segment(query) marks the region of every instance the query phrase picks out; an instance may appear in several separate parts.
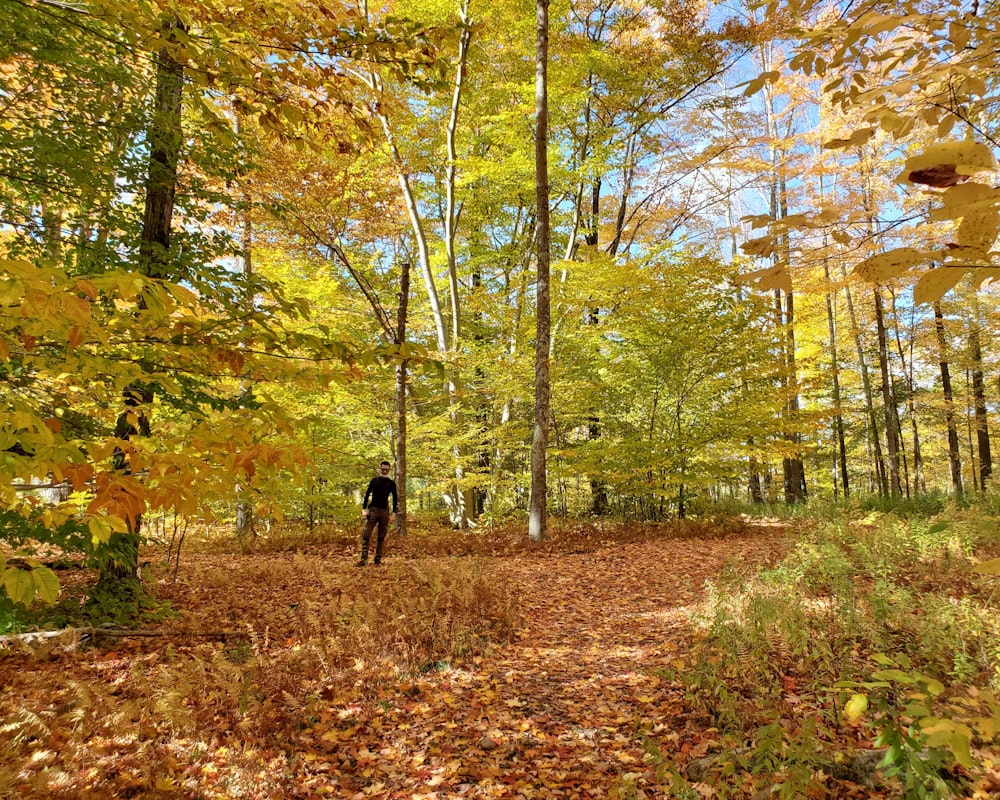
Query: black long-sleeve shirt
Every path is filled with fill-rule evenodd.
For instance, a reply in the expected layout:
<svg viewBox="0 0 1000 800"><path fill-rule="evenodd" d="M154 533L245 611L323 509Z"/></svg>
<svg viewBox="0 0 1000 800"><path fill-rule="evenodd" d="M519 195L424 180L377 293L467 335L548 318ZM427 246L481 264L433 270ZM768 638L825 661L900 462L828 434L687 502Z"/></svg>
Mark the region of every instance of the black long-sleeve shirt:
<svg viewBox="0 0 1000 800"><path fill-rule="evenodd" d="M396 484L392 479L382 476L375 476L370 482L367 488L363 503L363 509L371 508L376 509L388 509L388 499L391 494L392 500L392 512L396 514L398 501Z"/></svg>

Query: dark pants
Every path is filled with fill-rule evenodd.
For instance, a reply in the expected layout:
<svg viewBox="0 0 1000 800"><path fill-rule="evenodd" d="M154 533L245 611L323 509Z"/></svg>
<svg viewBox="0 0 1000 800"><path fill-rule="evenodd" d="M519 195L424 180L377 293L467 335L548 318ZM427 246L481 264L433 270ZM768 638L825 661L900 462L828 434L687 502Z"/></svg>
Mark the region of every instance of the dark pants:
<svg viewBox="0 0 1000 800"><path fill-rule="evenodd" d="M371 533L377 524L378 528L374 562L377 564L381 562L384 541L386 536L389 518L389 509L370 508L368 517L362 533L361 562L367 562Z"/></svg>

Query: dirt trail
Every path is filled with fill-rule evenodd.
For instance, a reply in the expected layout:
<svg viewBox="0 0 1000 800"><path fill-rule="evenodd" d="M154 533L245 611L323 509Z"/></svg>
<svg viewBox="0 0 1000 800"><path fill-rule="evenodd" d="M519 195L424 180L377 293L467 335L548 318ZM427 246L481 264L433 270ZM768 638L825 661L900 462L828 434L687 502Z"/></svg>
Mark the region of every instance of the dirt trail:
<svg viewBox="0 0 1000 800"><path fill-rule="evenodd" d="M697 745L698 734L684 730L678 686L667 679L665 671L685 665L690 639L689 616L706 595L706 580L716 577L724 562L746 556L756 563L761 559L762 540L748 537L709 541L671 540L629 544L590 553L543 558L517 557L505 561L505 571L523 596L527 626L515 642L474 665L447 670L415 685L410 695L383 705L369 729L375 742L350 777L342 772L325 789L333 795L358 797L589 798L664 796L662 781L657 776L658 753L669 759Z"/></svg>

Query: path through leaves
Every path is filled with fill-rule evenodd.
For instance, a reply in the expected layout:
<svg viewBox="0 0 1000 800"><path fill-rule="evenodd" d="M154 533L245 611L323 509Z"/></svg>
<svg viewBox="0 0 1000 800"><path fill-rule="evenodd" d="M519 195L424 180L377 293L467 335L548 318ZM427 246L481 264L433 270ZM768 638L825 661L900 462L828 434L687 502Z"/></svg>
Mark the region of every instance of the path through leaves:
<svg viewBox="0 0 1000 800"><path fill-rule="evenodd" d="M372 714L345 727L318 725L303 738L313 746L303 757L316 773L309 783L316 792L362 797L525 797L606 798L617 790L622 797L661 794L667 758L680 764L709 750L712 733L687 728L679 686L666 679L672 670L685 668L692 633L690 616L705 596L705 585L727 561L759 563L774 556L780 542L763 531L755 536L714 540L668 539L611 544L587 553L524 553L505 559L504 569L519 590L525 623L515 642L488 656L405 683L397 695L385 698ZM357 753L333 770L319 739L332 741Z"/></svg>

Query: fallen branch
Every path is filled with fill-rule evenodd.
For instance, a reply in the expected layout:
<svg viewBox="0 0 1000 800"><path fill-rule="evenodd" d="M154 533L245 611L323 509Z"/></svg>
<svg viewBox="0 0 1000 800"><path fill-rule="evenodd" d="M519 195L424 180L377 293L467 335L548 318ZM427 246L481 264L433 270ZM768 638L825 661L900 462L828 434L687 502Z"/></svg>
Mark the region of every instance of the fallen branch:
<svg viewBox="0 0 1000 800"><path fill-rule="evenodd" d="M75 637L81 640L96 640L101 638L152 637L213 638L247 637L251 634L247 631L172 631L110 628L106 627L79 627L77 628L68 628L52 631L38 631L0 636L0 647L17 643L30 645L61 637Z"/></svg>

